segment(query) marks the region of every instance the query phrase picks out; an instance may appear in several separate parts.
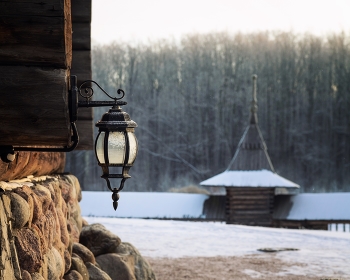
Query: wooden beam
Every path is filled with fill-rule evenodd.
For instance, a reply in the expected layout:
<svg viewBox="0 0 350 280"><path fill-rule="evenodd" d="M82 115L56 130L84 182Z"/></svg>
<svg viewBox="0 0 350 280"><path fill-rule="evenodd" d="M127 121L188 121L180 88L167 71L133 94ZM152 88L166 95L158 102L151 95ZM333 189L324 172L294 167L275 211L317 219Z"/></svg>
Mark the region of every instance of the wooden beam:
<svg viewBox="0 0 350 280"><path fill-rule="evenodd" d="M78 88L84 80L92 80L91 61L91 0L72 0L71 10L72 8L73 36L73 41L72 46L73 52L71 74L77 76L78 80ZM76 150L92 150L94 147L94 133L93 112L93 108L80 108L78 112L78 117L77 126L80 140ZM83 99L79 97L79 101Z"/></svg>
<svg viewBox="0 0 350 280"><path fill-rule="evenodd" d="M77 23L76 21L73 25L72 30L73 28L73 34L72 38L73 42L72 44L73 52L76 50L91 50L91 24L89 23Z"/></svg>
<svg viewBox="0 0 350 280"><path fill-rule="evenodd" d="M71 11L70 0L41 0L40 2L27 0L25 1L14 0L12 1L0 1L0 65L22 65L49 66L57 68L67 68L71 66L72 50L72 40Z"/></svg>
<svg viewBox="0 0 350 280"><path fill-rule="evenodd" d="M328 224L337 223L350 223L350 221L348 220L337 221L333 220L273 220L273 226L275 227L294 228L298 229L299 228L316 229L323 230L327 230L328 228Z"/></svg>
<svg viewBox="0 0 350 280"><path fill-rule="evenodd" d="M78 81L78 87L80 86L83 81L92 79L91 66L91 52L88 50L74 50L73 53L72 66L71 71L72 75L77 75Z"/></svg>
<svg viewBox="0 0 350 280"><path fill-rule="evenodd" d="M274 189L275 188L257 187L236 187L228 187L225 189L229 192L231 192L237 194L242 194L261 193L265 194L266 193L270 194Z"/></svg>
<svg viewBox="0 0 350 280"><path fill-rule="evenodd" d="M76 150L90 150L94 149L94 138L93 108L79 108L78 113L78 119L77 126L80 140ZM78 79L78 88L83 81L90 80L92 79L91 68L91 52L88 50L74 50L73 53L72 69L71 70L72 75L76 75ZM80 96L78 100L83 100Z"/></svg>
<svg viewBox="0 0 350 280"><path fill-rule="evenodd" d="M70 1L64 0L42 0L38 1L32 0L2 0L0 4L1 9L0 11L0 15L18 15L23 16L28 15L50 17L59 17L64 15L64 10L62 9L63 5L70 5Z"/></svg>
<svg viewBox="0 0 350 280"><path fill-rule="evenodd" d="M58 146L65 146L69 144L70 132L67 95L68 97L68 83L69 71L65 69L44 68L40 67L10 66L0 66L1 85L0 90L1 101L0 106L0 117L1 121L0 132L0 145L31 146L43 145Z"/></svg>
<svg viewBox="0 0 350 280"><path fill-rule="evenodd" d="M10 163L5 163L0 160L0 180L3 181L11 180L20 179L24 178L30 175L38 176L47 175L55 173L61 173L64 171L65 161L65 153L41 152L18 152L14 161Z"/></svg>
<svg viewBox="0 0 350 280"><path fill-rule="evenodd" d="M72 21L75 22L83 22L90 23L91 21L91 0L72 0L72 5L71 3L72 11Z"/></svg>
<svg viewBox="0 0 350 280"><path fill-rule="evenodd" d="M249 205L261 204L266 205L271 203L269 198L268 198L261 200L262 199L254 200L243 200L237 199L227 198L231 205L232 204Z"/></svg>
<svg viewBox="0 0 350 280"><path fill-rule="evenodd" d="M91 52L86 50L84 51L77 50L73 51L73 58L72 65L71 74L77 76L77 86L79 87L84 81L93 79L92 78L91 67ZM93 109L91 108L80 108L78 112L78 119L81 120L93 120ZM84 99L79 96L79 100L84 100Z"/></svg>
<svg viewBox="0 0 350 280"><path fill-rule="evenodd" d="M259 200L268 199L269 196L267 195L255 195L254 193L250 195L247 195L249 194L242 196L244 195L239 195L233 194L230 198L230 199L235 200Z"/></svg>
<svg viewBox="0 0 350 280"><path fill-rule="evenodd" d="M94 128L93 121L91 120L78 120L76 124L79 135L79 143L77 147L76 146L76 150L93 150L94 148Z"/></svg>

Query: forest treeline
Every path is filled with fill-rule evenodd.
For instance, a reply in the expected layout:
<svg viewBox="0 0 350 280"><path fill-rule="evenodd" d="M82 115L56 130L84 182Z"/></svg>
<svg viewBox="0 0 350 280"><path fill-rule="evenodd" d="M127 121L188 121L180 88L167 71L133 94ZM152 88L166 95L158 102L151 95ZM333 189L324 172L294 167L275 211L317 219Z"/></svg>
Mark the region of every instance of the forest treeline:
<svg viewBox="0 0 350 280"><path fill-rule="evenodd" d="M139 153L134 166L130 171L132 178L126 182L125 191L165 191L172 187L196 184L225 170L233 156L244 130L248 124L252 87L251 74L258 74L258 120L273 164L277 173L301 185L304 192L350 191L350 36L344 33L329 35L325 37L276 32L262 32L251 34L239 34L219 33L184 36L180 42L172 40L161 40L145 44L134 45L122 43L94 47L92 53L93 78L111 95L120 87L125 91L128 104L124 109L138 125L136 132L139 142ZM95 161L93 152L79 151L68 155L67 169L78 176L85 190L106 190L104 180L100 179L101 171ZM95 109L96 122L106 109ZM99 99L105 98L100 94Z"/></svg>

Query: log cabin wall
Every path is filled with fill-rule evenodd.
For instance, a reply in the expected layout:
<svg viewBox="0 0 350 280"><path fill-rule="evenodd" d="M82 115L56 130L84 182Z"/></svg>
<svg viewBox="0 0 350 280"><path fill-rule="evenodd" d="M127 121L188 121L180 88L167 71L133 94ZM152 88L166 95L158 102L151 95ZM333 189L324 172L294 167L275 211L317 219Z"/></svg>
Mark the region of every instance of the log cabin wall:
<svg viewBox="0 0 350 280"><path fill-rule="evenodd" d="M261 226L272 226L273 220L274 198L274 188L232 187L234 188L226 188L226 224L239 224Z"/></svg>
<svg viewBox="0 0 350 280"><path fill-rule="evenodd" d="M1 103L0 117L1 121L0 132L0 145L31 146L67 146L70 141L70 132L68 108L68 86L72 57L72 42L71 9L70 0L43 0L39 2L31 0L24 1L14 0L2 0L0 4L0 68L1 84L0 89Z"/></svg>
<svg viewBox="0 0 350 280"><path fill-rule="evenodd" d="M78 88L83 81L90 80L92 79L91 63L91 0L72 0L72 28L73 32L72 41L72 49L73 53L72 58L72 63L71 74L77 76L78 80ZM77 128L79 133L79 143L77 147L78 150L92 150L94 145L93 128L94 130L93 121L93 108L80 108L78 114Z"/></svg>

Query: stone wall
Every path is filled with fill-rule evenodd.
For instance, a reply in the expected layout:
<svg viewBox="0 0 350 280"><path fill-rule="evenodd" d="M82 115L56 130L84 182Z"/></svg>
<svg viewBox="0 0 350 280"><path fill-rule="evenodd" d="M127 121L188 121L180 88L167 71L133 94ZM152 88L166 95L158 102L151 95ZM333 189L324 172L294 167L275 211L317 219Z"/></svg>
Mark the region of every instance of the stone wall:
<svg viewBox="0 0 350 280"><path fill-rule="evenodd" d="M0 181L0 188L1 195L0 204L0 241L1 247L0 270L0 280L24 279L22 280L63 279L67 280L74 279L80 280L129 279L155 279L155 275L147 262L130 243L121 242L120 238L109 231L101 224L88 225L81 217L79 203L82 198L80 186L76 177L72 175L53 175L37 177L29 176L23 179L8 182Z"/></svg>

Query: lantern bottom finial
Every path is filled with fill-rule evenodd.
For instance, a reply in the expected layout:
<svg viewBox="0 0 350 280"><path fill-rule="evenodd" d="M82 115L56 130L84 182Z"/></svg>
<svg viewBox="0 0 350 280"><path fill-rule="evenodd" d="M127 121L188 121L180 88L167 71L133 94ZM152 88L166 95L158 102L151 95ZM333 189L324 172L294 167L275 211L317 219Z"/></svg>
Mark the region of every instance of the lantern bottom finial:
<svg viewBox="0 0 350 280"><path fill-rule="evenodd" d="M116 211L116 210L118 206L118 201L120 197L120 196L117 189L115 188L114 188L112 196L113 202L113 207L115 211Z"/></svg>
<svg viewBox="0 0 350 280"><path fill-rule="evenodd" d="M130 178L130 177L127 173L125 177L122 177L122 175L116 174L105 174L100 177L104 178L106 180L108 189L113 192L112 193L113 207L116 212L118 205L118 201L120 197L119 192L120 191L123 189L126 179ZM112 189L109 179L109 177L114 178L122 178L119 188L114 188Z"/></svg>
<svg viewBox="0 0 350 280"><path fill-rule="evenodd" d="M116 212L118 206L118 202L117 201L113 201L113 207Z"/></svg>

